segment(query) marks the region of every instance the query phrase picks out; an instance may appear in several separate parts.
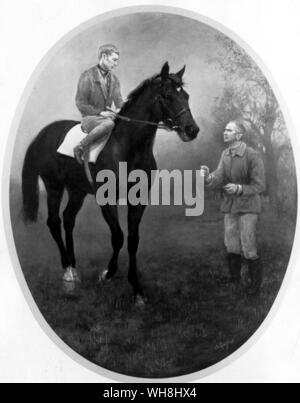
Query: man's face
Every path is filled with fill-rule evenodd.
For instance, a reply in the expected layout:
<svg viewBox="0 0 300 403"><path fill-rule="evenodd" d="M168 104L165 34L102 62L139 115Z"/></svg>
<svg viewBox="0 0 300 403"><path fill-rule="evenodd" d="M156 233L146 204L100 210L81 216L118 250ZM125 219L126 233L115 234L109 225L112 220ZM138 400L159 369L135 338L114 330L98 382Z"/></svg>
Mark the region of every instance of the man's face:
<svg viewBox="0 0 300 403"><path fill-rule="evenodd" d="M236 122L229 122L226 126L223 134L224 138L224 142L229 144L234 142L240 139L241 138L240 133L235 123Z"/></svg>
<svg viewBox="0 0 300 403"><path fill-rule="evenodd" d="M100 64L103 69L107 71L111 71L112 70L118 65L119 60L119 56L117 53L113 53L109 55L103 54L100 60Z"/></svg>

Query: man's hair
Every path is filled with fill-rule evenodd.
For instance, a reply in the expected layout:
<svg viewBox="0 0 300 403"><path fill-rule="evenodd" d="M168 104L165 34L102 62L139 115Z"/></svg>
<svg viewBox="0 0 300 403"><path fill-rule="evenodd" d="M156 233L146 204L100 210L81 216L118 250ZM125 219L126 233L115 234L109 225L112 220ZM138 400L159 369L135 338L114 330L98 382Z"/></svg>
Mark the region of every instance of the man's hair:
<svg viewBox="0 0 300 403"><path fill-rule="evenodd" d="M101 58L103 54L110 55L113 53L119 54L120 53L116 46L111 44L104 44L106 45L101 45L98 49L98 56L99 60Z"/></svg>
<svg viewBox="0 0 300 403"><path fill-rule="evenodd" d="M242 120L238 119L232 121L236 126L239 132L244 136L246 133L246 129L244 125Z"/></svg>

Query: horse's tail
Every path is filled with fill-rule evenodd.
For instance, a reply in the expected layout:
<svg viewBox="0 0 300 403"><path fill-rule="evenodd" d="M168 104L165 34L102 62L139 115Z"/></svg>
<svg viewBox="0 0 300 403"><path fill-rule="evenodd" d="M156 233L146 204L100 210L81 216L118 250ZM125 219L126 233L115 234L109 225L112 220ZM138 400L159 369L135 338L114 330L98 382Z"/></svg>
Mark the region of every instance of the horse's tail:
<svg viewBox="0 0 300 403"><path fill-rule="evenodd" d="M35 151L34 147L36 142L33 142L29 147L26 153L22 171L22 184L23 206L23 216L25 221L29 221L36 222L37 218L39 203L39 193L38 178L39 174L38 169L35 162Z"/></svg>

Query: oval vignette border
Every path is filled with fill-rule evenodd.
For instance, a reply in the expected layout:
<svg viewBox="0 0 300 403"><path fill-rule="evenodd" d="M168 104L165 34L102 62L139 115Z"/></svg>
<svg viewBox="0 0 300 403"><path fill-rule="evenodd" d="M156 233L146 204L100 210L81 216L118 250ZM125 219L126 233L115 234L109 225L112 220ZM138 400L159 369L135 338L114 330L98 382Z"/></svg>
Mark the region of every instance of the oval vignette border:
<svg viewBox="0 0 300 403"><path fill-rule="evenodd" d="M99 375L112 380L122 382L134 382L141 383L145 381L153 383L164 382L187 382L196 381L224 368L244 354L259 338L271 323L288 288L293 269L296 265L296 256L295 245L299 239L298 223L299 219L299 196L298 201L296 228L293 245L286 273L279 291L271 309L261 325L249 339L236 351L221 361L203 370L179 377L158 379L138 378L113 372L92 363L67 346L57 335L43 317L36 304L26 283L17 254L12 231L9 206L9 186L10 172L3 174L2 188L3 218L4 225L10 257L20 286L27 302L35 318L46 335L68 356L77 363ZM117 17L135 13L146 13L157 12L182 16L205 24L221 32L231 38L251 56L268 80L278 100L286 122L293 149L294 157L299 147L298 140L282 96L265 64L249 45L242 40L239 36L220 23L196 12L168 6L134 6L115 9L92 18L82 23L64 36L51 48L33 71L20 100L13 118L5 151L4 166L10 166L13 155L13 150L20 122L25 106L33 88L36 79L56 53L68 42L82 32L98 23ZM297 158L295 158L297 181L299 190L299 180L298 176L299 168Z"/></svg>

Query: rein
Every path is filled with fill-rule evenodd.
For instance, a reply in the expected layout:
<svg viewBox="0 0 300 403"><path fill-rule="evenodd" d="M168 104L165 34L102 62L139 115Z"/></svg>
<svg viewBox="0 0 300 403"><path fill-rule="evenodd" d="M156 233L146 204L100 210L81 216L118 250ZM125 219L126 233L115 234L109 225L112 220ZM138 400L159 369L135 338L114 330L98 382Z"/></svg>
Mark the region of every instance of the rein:
<svg viewBox="0 0 300 403"><path fill-rule="evenodd" d="M171 127L164 124L157 123L149 121L139 120L126 117L115 112L114 111L115 116L119 118L120 120L133 123L137 123L149 125L154 126L161 129L172 130L174 126Z"/></svg>
<svg viewBox="0 0 300 403"><path fill-rule="evenodd" d="M170 125L163 123L157 123L149 121L144 120L140 120L129 118L125 116L121 115L114 111L110 108L107 107L107 110L114 113L115 116L121 120L130 123L137 123L144 124L152 126L154 126L160 129L164 129L168 131L172 131L178 129L179 127L178 125L174 124L174 121L179 117L184 114L191 111L189 108L184 108L177 113L174 117L173 119L168 117L167 121L171 124Z"/></svg>

